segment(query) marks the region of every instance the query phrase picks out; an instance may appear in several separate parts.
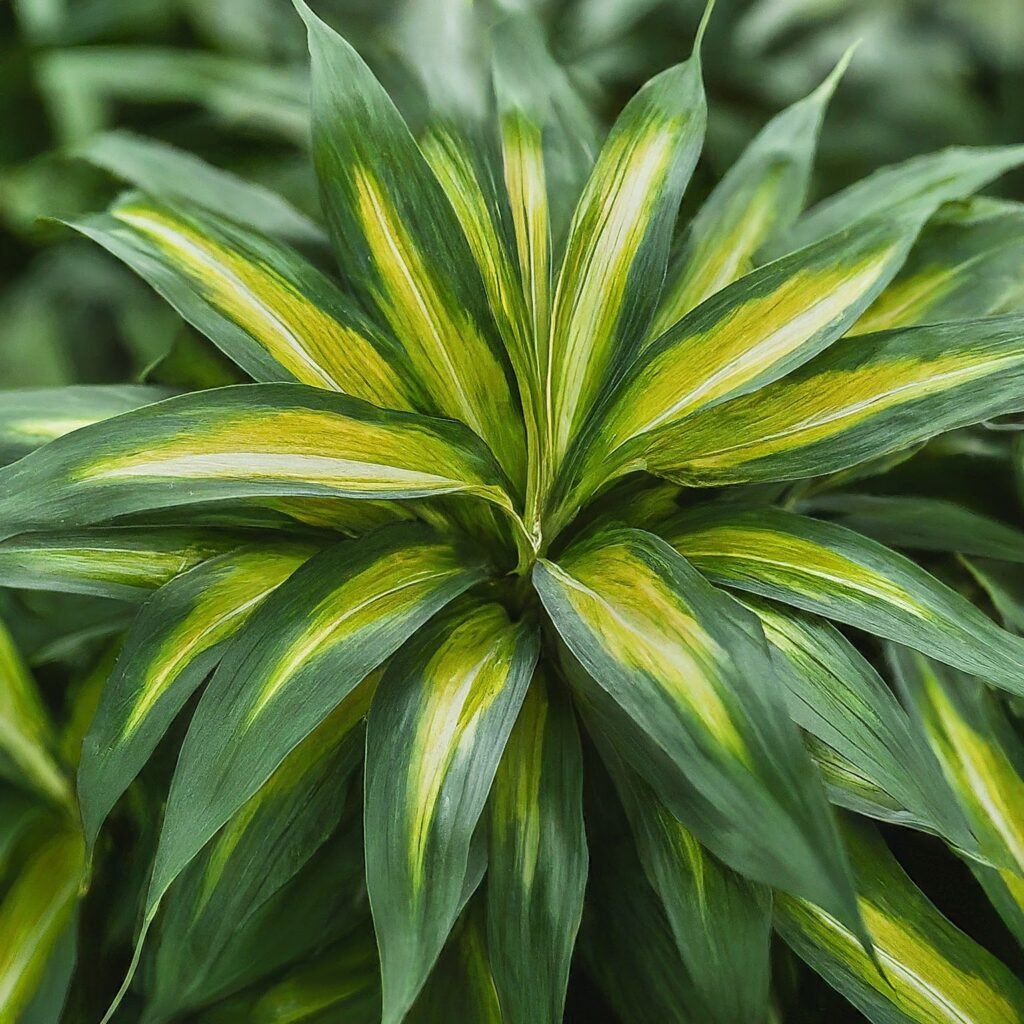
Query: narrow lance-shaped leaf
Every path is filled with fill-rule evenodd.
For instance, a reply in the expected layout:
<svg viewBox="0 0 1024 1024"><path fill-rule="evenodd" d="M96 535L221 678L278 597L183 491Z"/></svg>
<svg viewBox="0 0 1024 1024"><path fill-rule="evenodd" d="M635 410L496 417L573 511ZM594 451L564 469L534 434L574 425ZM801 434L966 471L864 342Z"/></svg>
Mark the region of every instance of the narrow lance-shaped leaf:
<svg viewBox="0 0 1024 1024"><path fill-rule="evenodd" d="M107 214L90 217L71 225L123 260L153 286L186 320L259 381L295 381L349 394L388 408L434 411L424 393L415 387L415 379L397 343L375 327L323 273L291 249L206 211L188 205L132 195L117 201Z"/></svg>
<svg viewBox="0 0 1024 1024"><path fill-rule="evenodd" d="M363 754L364 720L380 673L373 673L289 754L258 792L235 813L169 891L164 903L148 993L147 1011L156 1018L178 1016L220 994L225 983L232 983L232 945L238 934L257 929L270 901L281 895L339 827L345 807L346 787ZM358 875L362 870L361 837L357 828L352 838Z"/></svg>
<svg viewBox="0 0 1024 1024"><path fill-rule="evenodd" d="M55 525L83 525L122 515L213 500L266 496L334 496L358 498L412 498L466 491L508 506L501 473L478 439L457 423L378 409L349 397L295 384L242 385L182 396L82 429L55 442L0 471L0 537Z"/></svg>
<svg viewBox="0 0 1024 1024"><path fill-rule="evenodd" d="M658 799L649 786L604 743L601 752L625 808L647 878L661 899L679 954L691 978L696 997L701 1001L701 1018L713 1024L754 1024L767 1021L769 1005L771 914L771 892L751 882L716 861Z"/></svg>
<svg viewBox="0 0 1024 1024"><path fill-rule="evenodd" d="M1021 384L1024 374L1024 317L1008 316L916 327L845 339L784 379L650 435L627 468L641 468L689 486L714 486L730 483L799 479L834 472L904 449L942 433L1024 407Z"/></svg>
<svg viewBox="0 0 1024 1024"><path fill-rule="evenodd" d="M698 794L702 801L687 801L678 816L720 859L752 879L802 894L830 908L856 928L852 891L827 803L771 679L772 671L765 640L753 616L710 586L691 565L655 536L626 528L598 532L554 562L540 561L533 576L542 601L558 632L599 689L611 699ZM634 765L660 795L670 780L640 764ZM608 742L629 760L621 736L607 735Z"/></svg>
<svg viewBox="0 0 1024 1024"><path fill-rule="evenodd" d="M852 335L926 323L935 323L1019 311L1024 303L1024 289L1019 282L1024 261L1024 205L982 198L942 208L922 233L899 274L848 333Z"/></svg>
<svg viewBox="0 0 1024 1024"><path fill-rule="evenodd" d="M977 854L977 843L948 786L944 783L933 755L893 694L864 657L835 628L820 619L746 596L742 602L758 615L766 636L782 660L777 673L791 718L819 742L809 748L820 757L826 747L826 776L832 801L863 813L886 814L886 820L912 825L940 835L955 847ZM885 806L880 810L865 804L865 785L880 790ZM849 766L849 773L827 769Z"/></svg>
<svg viewBox="0 0 1024 1024"><path fill-rule="evenodd" d="M485 439L514 480L522 477L524 452L518 411L509 374L493 325L480 276L454 210L387 94L352 48L310 11L301 0L294 0L308 27L313 79L313 149L325 209L346 281L362 298L364 305L378 312L403 347L419 381L442 414L460 419Z"/></svg>
<svg viewBox="0 0 1024 1024"><path fill-rule="evenodd" d="M868 217L897 214L902 209L926 201L935 209L943 203L967 197L1003 174L1024 162L1024 146L1000 147L952 147L883 168L814 206L772 247L774 252L784 252L810 244Z"/></svg>
<svg viewBox="0 0 1024 1024"><path fill-rule="evenodd" d="M0 542L0 586L76 593L135 602L145 601L155 590L204 561L248 543L253 538L245 533L186 527L180 528L115 527L68 533L25 533Z"/></svg>
<svg viewBox="0 0 1024 1024"><path fill-rule="evenodd" d="M0 465L12 462L55 438L93 423L171 396L172 392L162 388L145 385L96 385L53 388L30 388L0 392Z"/></svg>
<svg viewBox="0 0 1024 1024"><path fill-rule="evenodd" d="M697 305L753 268L758 252L771 236L789 228L803 210L822 120L828 103L853 53L849 50L826 80L812 93L773 118L750 143L709 196L689 226L679 253L673 258L657 314L647 335L650 343Z"/></svg>
<svg viewBox="0 0 1024 1024"><path fill-rule="evenodd" d="M1024 693L1024 640L1005 631L965 599L901 555L840 526L769 508L729 516L683 515L665 530L673 546L716 582L804 609L904 644L1019 694Z"/></svg>
<svg viewBox="0 0 1024 1024"><path fill-rule="evenodd" d="M1014 1024L1024 1019L1024 988L1005 966L953 925L918 890L877 835L863 827L850 827L845 832L857 878L859 905L872 939L877 965L866 956L854 936L828 913L803 901L780 895L776 901L775 925L784 939L808 964L857 1007L874 1024Z"/></svg>
<svg viewBox="0 0 1024 1024"><path fill-rule="evenodd" d="M582 910L588 863L582 804L582 754L576 726L566 695L538 673L531 685L501 759L490 798L489 847L486 888L488 950L504 1024L561 1024L573 948Z"/></svg>
<svg viewBox="0 0 1024 1024"><path fill-rule="evenodd" d="M298 570L256 611L214 674L198 706L178 760L146 903L145 925L136 950L136 964L145 934L168 887L223 824L258 790L289 752L434 613L483 576L482 564L419 526L397 526L380 531L371 538L342 542L317 555ZM130 974L107 1017L127 991Z"/></svg>
<svg viewBox="0 0 1024 1024"><path fill-rule="evenodd" d="M104 169L151 195L195 204L244 226L250 226L263 233L301 243L326 244L326 235L320 227L286 200L269 189L206 163L190 153L158 140L141 136L121 129L92 136L75 151L76 156Z"/></svg>
<svg viewBox="0 0 1024 1024"><path fill-rule="evenodd" d="M53 756L54 740L51 723L35 684L7 628L0 621L0 776L20 785L26 784L58 803L67 803L70 798L70 787Z"/></svg>
<svg viewBox="0 0 1024 1024"><path fill-rule="evenodd" d="M365 816L367 883L382 960L385 1024L401 1022L427 977L469 893L471 843L506 742L520 708L538 656L536 627L526 622L512 623L499 605L466 603L440 619L388 667L370 714L367 737Z"/></svg>
<svg viewBox="0 0 1024 1024"><path fill-rule="evenodd" d="M902 692L917 714L946 777L977 834L983 850L999 868L968 863L1020 944L1024 945L1024 747L984 682L952 671L923 656L893 645L887 652Z"/></svg>
<svg viewBox="0 0 1024 1024"><path fill-rule="evenodd" d="M150 599L132 626L106 686L84 744L78 774L78 793L87 844L91 847L106 816L145 763L179 711L221 657L223 644L240 630L259 604L315 552L314 547L277 543L245 548L206 562L167 585Z"/></svg>
<svg viewBox="0 0 1024 1024"><path fill-rule="evenodd" d="M616 121L602 149L577 206L553 299L545 397L549 447L557 464L607 379L638 345L655 312L659 283L663 278L679 204L700 153L706 122L706 101L701 78L700 43L711 7L706 9L691 59L656 76L633 97Z"/></svg>
<svg viewBox="0 0 1024 1024"><path fill-rule="evenodd" d="M16 874L0 901L0 1020L15 1022L22 1019L22 1014L44 979L49 959L71 918L82 879L82 839L68 828L54 831L38 844Z"/></svg>

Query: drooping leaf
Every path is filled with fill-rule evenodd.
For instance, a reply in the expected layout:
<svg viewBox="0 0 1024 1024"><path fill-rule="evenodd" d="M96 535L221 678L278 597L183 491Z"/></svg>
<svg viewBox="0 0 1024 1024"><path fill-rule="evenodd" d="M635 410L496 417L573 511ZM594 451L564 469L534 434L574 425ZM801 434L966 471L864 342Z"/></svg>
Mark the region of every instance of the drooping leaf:
<svg viewBox="0 0 1024 1024"><path fill-rule="evenodd" d="M87 843L91 847L105 818L152 753L177 713L218 661L224 646L243 626L261 602L315 552L315 548L300 544L275 543L249 547L210 560L166 585L151 598L133 624L106 686L84 744L78 775L78 793Z"/></svg>
<svg viewBox="0 0 1024 1024"><path fill-rule="evenodd" d="M404 349L418 379L441 413L461 420L485 439L514 481L522 477L524 455L521 423L508 370L495 334L481 279L454 211L388 95L353 49L299 1L295 2L308 27L313 79L312 115L314 160L321 182L324 207L347 283L382 317Z"/></svg>
<svg viewBox="0 0 1024 1024"><path fill-rule="evenodd" d="M825 912L800 900L780 895L776 901L775 925L786 942L813 968L875 1024L1014 1024L1024 1019L1024 988L1004 965L943 917L906 875L879 837L864 827L846 831L858 885L858 899L882 974L845 927Z"/></svg>
<svg viewBox="0 0 1024 1024"><path fill-rule="evenodd" d="M570 549L557 563L540 560L534 574L535 584L553 624L599 690L607 695L668 763L673 774L666 776L633 756L623 735L609 734L606 741L641 772L678 817L722 860L750 878L803 894L831 908L856 928L856 914L849 912L853 897L843 856L823 793L771 679L772 669L766 643L754 617L712 587L683 559L652 534L622 528L602 531ZM666 791L680 775L687 782L682 794L667 798Z"/></svg>
<svg viewBox="0 0 1024 1024"><path fill-rule="evenodd" d="M280 196L266 188L206 163L192 154L155 139L143 137L124 130L116 130L93 136L75 150L75 155L110 172L122 180L156 197L195 204L244 226L248 226L268 235L300 243L319 244L326 242L325 233L318 225Z"/></svg>
<svg viewBox="0 0 1024 1024"><path fill-rule="evenodd" d="M247 543L251 538L244 533L182 527L156 528L114 527L69 533L57 532L20 534L0 542L0 586L76 593L135 602L145 601L156 589L203 562Z"/></svg>
<svg viewBox="0 0 1024 1024"><path fill-rule="evenodd" d="M54 388L30 388L0 392L0 465L12 462L55 438L109 417L170 397L173 392L158 387L139 385L97 385Z"/></svg>
<svg viewBox="0 0 1024 1024"><path fill-rule="evenodd" d="M582 803L583 756L574 718L564 694L539 673L532 682L502 756L491 793L489 821L489 847L486 888L488 950L504 1024L561 1024L574 943L581 915L588 862Z"/></svg>
<svg viewBox="0 0 1024 1024"><path fill-rule="evenodd" d="M647 335L650 343L700 303L752 269L759 251L771 237L787 229L803 210L820 129L826 107L853 53L848 50L832 73L813 92L770 120L732 165L687 228L686 239L671 262L658 313Z"/></svg>
<svg viewBox="0 0 1024 1024"><path fill-rule="evenodd" d="M430 401L419 388L399 346L384 332L375 327L324 274L289 247L186 203L131 195L116 202L107 214L93 216L71 225L113 253L149 282L183 317L254 378L261 381L294 381L345 393L388 408L434 411Z"/></svg>
<svg viewBox="0 0 1024 1024"><path fill-rule="evenodd" d="M904 644L1019 694L1024 692L1024 641L1000 628L973 605L906 558L844 527L773 509L710 518L702 514L681 517L665 530L673 546L716 582L791 605Z"/></svg>
<svg viewBox="0 0 1024 1024"><path fill-rule="evenodd" d="M296 384L241 385L181 396L83 429L55 441L0 472L0 537L55 525L84 525L121 515L214 500L253 497L333 496L359 498L410 498L467 491L508 505L498 468L478 440L459 424L378 409L352 398Z"/></svg>
<svg viewBox="0 0 1024 1024"><path fill-rule="evenodd" d="M767 1021L770 969L771 893L718 863L659 800L649 786L610 749L601 750L626 811L647 879L661 899L678 951L701 1005L701 1018L716 1024L736 1024Z"/></svg>
<svg viewBox="0 0 1024 1024"><path fill-rule="evenodd" d="M532 623L511 623L500 605L465 603L441 618L389 666L371 710L367 735L365 827L367 846L367 883L382 960L385 1023L398 1024L413 1003L476 881L470 862L474 830L483 811L500 758L527 689L538 654L538 638Z"/></svg>
<svg viewBox="0 0 1024 1024"><path fill-rule="evenodd" d="M925 229L898 275L848 333L859 334L926 323L935 323L1019 311L1024 298L1019 275L1024 262L1024 205L985 199L944 207Z"/></svg>
<svg viewBox="0 0 1024 1024"><path fill-rule="evenodd" d="M887 652L906 702L914 708L945 775L978 836L981 848L999 868L968 863L1018 941L1024 946L1024 747L984 683L937 664L920 654L892 645Z"/></svg>
<svg viewBox="0 0 1024 1024"><path fill-rule="evenodd" d="M620 457L631 468L642 468L690 486L804 478L833 472L910 447L930 437L1024 407L1020 384L1024 362L1024 319L1019 314L896 330L844 339L796 371L754 393L690 416L677 426L652 433L636 451L623 449Z"/></svg>
<svg viewBox="0 0 1024 1024"><path fill-rule="evenodd" d="M833 802L865 812L865 785L882 792L887 807L897 808L886 818L939 834L955 847L976 853L976 841L948 786L943 783L935 759L895 697L869 663L835 628L820 619L745 596L742 602L758 615L767 638L784 661L777 673L792 720L837 756L827 755L829 763L849 770L825 772ZM812 755L823 753L817 744L811 747ZM855 773L852 786L848 784L851 773Z"/></svg>
<svg viewBox="0 0 1024 1024"><path fill-rule="evenodd" d="M651 79L627 104L605 141L573 215L565 255L553 294L546 386L549 447L556 462L563 456L606 380L639 345L656 311L657 286L663 279L678 208L703 144L707 112L701 73L700 46L710 7L701 25L691 58Z"/></svg>

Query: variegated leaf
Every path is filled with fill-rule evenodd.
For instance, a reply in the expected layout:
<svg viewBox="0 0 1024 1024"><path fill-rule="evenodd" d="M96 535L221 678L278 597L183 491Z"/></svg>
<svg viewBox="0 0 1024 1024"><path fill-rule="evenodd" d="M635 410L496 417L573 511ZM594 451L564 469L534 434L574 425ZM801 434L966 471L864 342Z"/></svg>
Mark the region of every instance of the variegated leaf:
<svg viewBox="0 0 1024 1024"><path fill-rule="evenodd" d="M907 703L914 708L944 773L979 838L982 850L998 868L968 863L1018 941L1024 946L1024 746L985 684L935 663L922 655L892 645L887 653Z"/></svg>
<svg viewBox="0 0 1024 1024"><path fill-rule="evenodd" d="M50 441L80 428L171 396L172 392L163 388L145 385L96 385L53 388L30 388L0 392L0 464L10 463Z"/></svg>
<svg viewBox="0 0 1024 1024"><path fill-rule="evenodd" d="M672 545L714 581L831 618L926 652L931 656L984 678L1013 692L1024 693L1024 640L1003 630L968 601L904 557L843 527L774 509L728 515L685 514L664 530Z"/></svg>
<svg viewBox="0 0 1024 1024"><path fill-rule="evenodd" d="M540 560L534 574L535 584L553 624L598 689L612 701L668 763L668 775L638 760L628 748L634 743L611 729L606 739L665 798L667 789L684 777L683 796L667 800L674 813L723 861L752 879L800 893L832 909L856 929L857 921L843 855L824 795L783 707L781 694L765 682L773 674L767 646L756 619L730 599L714 590L687 561L651 534L623 528L601 531L569 549L556 563Z"/></svg>
<svg viewBox="0 0 1024 1024"><path fill-rule="evenodd" d="M390 99L354 50L308 9L302 0L295 0L309 31L313 81L312 113L314 161L322 183L324 206L346 280L380 315L404 349L420 384L442 414L460 419L485 439L513 480L522 479L525 450L513 386L487 304L485 289L454 210Z"/></svg>
<svg viewBox="0 0 1024 1024"><path fill-rule="evenodd" d="M57 532L20 534L0 542L0 586L76 593L134 602L144 601L157 589L208 559L221 555L249 542L252 538L244 533L185 527L179 528L114 527L69 533Z"/></svg>
<svg viewBox="0 0 1024 1024"><path fill-rule="evenodd" d="M728 170L689 225L684 243L670 264L667 282L661 297L658 312L648 333L648 343L658 337L696 306L752 269L758 252L771 237L789 228L804 207L819 133L825 109L853 53L849 50L826 80L809 95L770 120Z"/></svg>
<svg viewBox="0 0 1024 1024"><path fill-rule="evenodd" d="M783 938L807 963L856 1006L874 1024L1014 1024L1024 1019L1024 987L1005 966L942 916L904 872L878 836L864 828L849 831L847 837L858 882L858 902L873 943L876 962L867 957L853 935L829 914L800 900L780 895L776 901L776 926Z"/></svg>
<svg viewBox="0 0 1024 1024"><path fill-rule="evenodd" d="M435 411L425 393L415 387L415 379L399 346L384 332L376 328L329 279L297 253L283 245L190 205L132 195L117 201L107 214L91 217L72 225L121 259L148 281L183 317L258 381L295 381L345 393L388 408Z"/></svg>
<svg viewBox="0 0 1024 1024"><path fill-rule="evenodd" d="M512 623L499 605L466 602L444 616L391 664L381 684L370 715L367 737L365 816L367 883L382 960L384 1024L397 1024L404 1018L432 967L460 911L479 878L471 866L471 844L502 753L530 681L539 650L536 628L528 622Z"/></svg>
<svg viewBox="0 0 1024 1024"><path fill-rule="evenodd" d="M163 587L150 599L131 628L106 686L83 746L78 776L78 793L87 844L91 847L105 818L147 760L177 714L219 660L225 642L232 638L269 594L315 553L315 547L300 544L274 543L244 548L208 561Z"/></svg>
<svg viewBox="0 0 1024 1024"><path fill-rule="evenodd" d="M477 438L459 424L375 408L356 399L296 384L266 384L231 387L185 395L78 430L0 471L0 537L47 527L84 525L122 515L207 501L255 497L333 496L357 498L414 498L464 491L510 506L499 469Z"/></svg>
<svg viewBox="0 0 1024 1024"><path fill-rule="evenodd" d="M588 862L582 803L583 761L576 724L566 696L540 672L532 682L502 756L491 792L489 822L489 849L486 889L488 950L504 1024L561 1024L574 941L581 917Z"/></svg>

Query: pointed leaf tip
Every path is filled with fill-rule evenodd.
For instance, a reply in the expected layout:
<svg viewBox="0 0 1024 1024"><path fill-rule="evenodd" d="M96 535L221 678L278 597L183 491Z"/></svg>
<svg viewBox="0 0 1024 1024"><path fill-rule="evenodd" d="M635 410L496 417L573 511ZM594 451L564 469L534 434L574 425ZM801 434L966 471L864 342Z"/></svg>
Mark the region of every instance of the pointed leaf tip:
<svg viewBox="0 0 1024 1024"><path fill-rule="evenodd" d="M702 44L715 6L716 0L707 0L695 37L692 54L693 59L700 60Z"/></svg>

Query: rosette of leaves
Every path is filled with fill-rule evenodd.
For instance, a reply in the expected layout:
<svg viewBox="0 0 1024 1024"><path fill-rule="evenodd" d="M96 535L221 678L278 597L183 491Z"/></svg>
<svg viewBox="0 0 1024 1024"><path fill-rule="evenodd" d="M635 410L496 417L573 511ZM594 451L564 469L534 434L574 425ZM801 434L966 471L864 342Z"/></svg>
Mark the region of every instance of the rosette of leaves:
<svg viewBox="0 0 1024 1024"><path fill-rule="evenodd" d="M969 197L1024 159L1024 147L946 150L887 169L803 212L821 116L843 68L766 126L688 224L676 222L706 127L700 48L638 91L600 144L533 22L517 16L498 24L486 89L443 54L423 85L427 113L413 132L354 50L299 2L312 53L312 141L327 230L300 231L273 196L194 166L192 178L131 193L74 226L134 268L253 382L214 388L193 364L194 389L178 395L138 386L6 393L0 406L6 468L0 471L0 583L107 597L142 605L104 682L78 765L78 793L89 872L124 854L103 837L159 746L185 721L120 1005L146 1020L561 1021L572 964L590 974L622 1021L762 1021L800 1008L770 969L772 931L872 1021L1020 1021L1024 990L1009 968L943 916L890 855L871 820L918 831L979 867L1000 913L1022 905L1019 800L968 800L991 763L950 753L918 692L939 700L929 672L988 704L1024 692L1024 642L922 566L814 506L813 499L890 469L930 439L1024 408L1024 316L1013 287L1022 241L1019 207ZM892 643L905 706L865 655L872 637ZM980 704L941 719L987 729ZM999 766L1000 785L1019 786L1010 750Z"/></svg>

